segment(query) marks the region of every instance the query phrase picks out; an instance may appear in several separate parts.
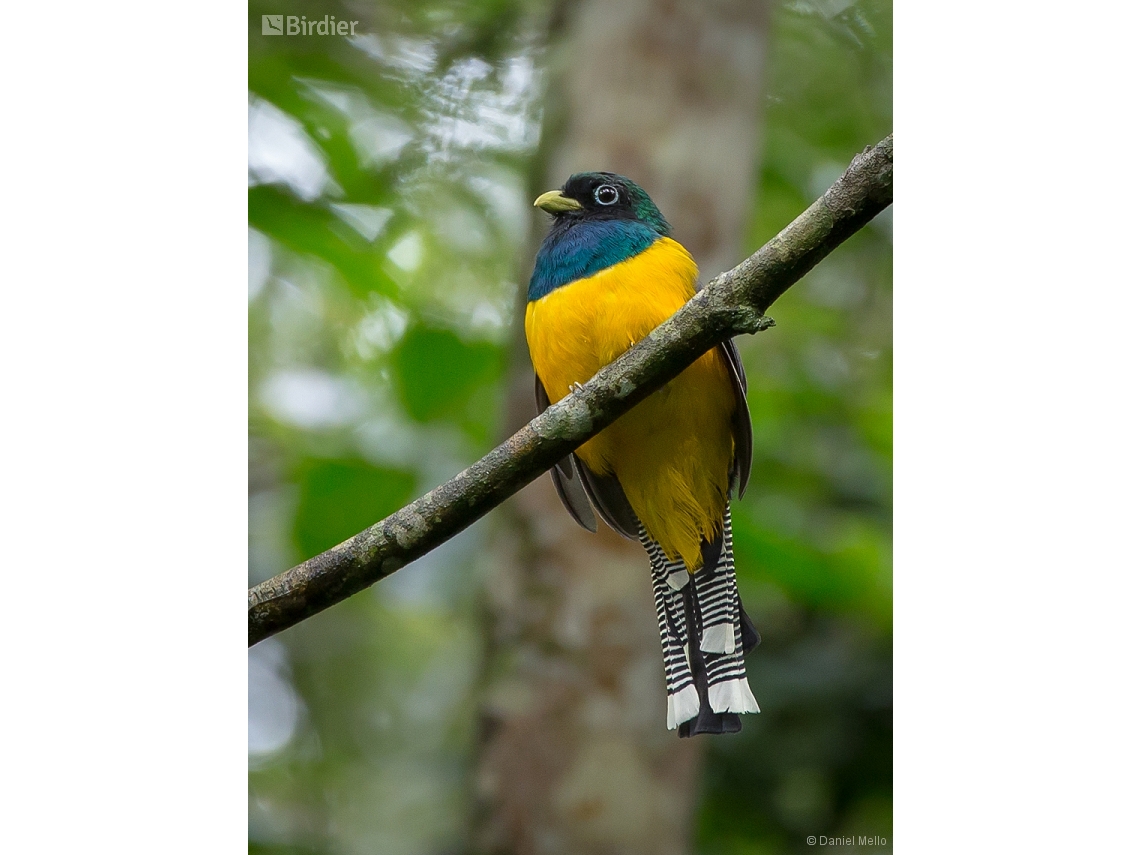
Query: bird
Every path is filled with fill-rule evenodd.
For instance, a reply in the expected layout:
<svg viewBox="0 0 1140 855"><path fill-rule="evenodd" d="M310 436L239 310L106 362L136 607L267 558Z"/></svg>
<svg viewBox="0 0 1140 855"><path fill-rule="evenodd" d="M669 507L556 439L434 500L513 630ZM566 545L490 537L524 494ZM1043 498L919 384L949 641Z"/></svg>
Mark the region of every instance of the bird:
<svg viewBox="0 0 1140 855"><path fill-rule="evenodd" d="M648 554L666 675L666 725L681 737L741 731L740 714L760 711L747 679L743 658L761 639L742 607L736 583L729 505L731 491L743 496L752 465L752 434L743 364L731 339L706 352L681 373L549 470L561 502L579 526L597 532L595 514L622 536L640 541ZM534 370L536 403L539 413L568 395L675 313L699 289L698 268L690 253L671 236L671 227L645 190L629 178L609 172L584 172L571 175L561 188L540 194L533 205L552 216L551 225L538 250L527 294L525 333Z"/></svg>

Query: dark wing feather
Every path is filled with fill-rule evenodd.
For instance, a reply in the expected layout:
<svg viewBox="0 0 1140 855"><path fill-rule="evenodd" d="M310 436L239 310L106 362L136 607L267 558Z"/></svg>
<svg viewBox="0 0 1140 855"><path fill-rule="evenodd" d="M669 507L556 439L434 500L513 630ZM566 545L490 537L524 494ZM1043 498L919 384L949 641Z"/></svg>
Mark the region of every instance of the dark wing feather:
<svg viewBox="0 0 1140 855"><path fill-rule="evenodd" d="M753 446L752 427L746 396L747 382L739 353L733 341L729 340L719 345L719 351L729 370L736 405L732 421L733 436L735 445L733 467L733 481L737 487L737 496L743 496L748 482L752 465Z"/></svg>
<svg viewBox="0 0 1140 855"><path fill-rule="evenodd" d="M639 539L640 523L616 477L598 475L590 471L576 455L571 455L572 462L594 509L607 525L626 538L635 540Z"/></svg>
<svg viewBox="0 0 1140 855"><path fill-rule="evenodd" d="M587 530L593 533L597 532L597 522L591 508L589 500L580 482L574 476L568 477L564 475L559 468L555 467L550 470L551 476L558 494L564 506L577 523Z"/></svg>
<svg viewBox="0 0 1140 855"><path fill-rule="evenodd" d="M597 522L591 509L589 497L577 475L570 455L560 460L550 472L557 493L565 508L576 522L589 531L597 533ZM550 406L550 399L536 374L535 381L535 393L537 409L540 414Z"/></svg>

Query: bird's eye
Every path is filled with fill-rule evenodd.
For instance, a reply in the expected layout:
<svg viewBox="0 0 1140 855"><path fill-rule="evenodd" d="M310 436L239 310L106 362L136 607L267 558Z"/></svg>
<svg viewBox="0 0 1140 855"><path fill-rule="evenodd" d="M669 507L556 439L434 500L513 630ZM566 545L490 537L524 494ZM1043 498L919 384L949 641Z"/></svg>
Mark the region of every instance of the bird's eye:
<svg viewBox="0 0 1140 855"><path fill-rule="evenodd" d="M618 190L612 185L608 184L604 184L595 189L594 194L595 201L599 204L607 206L615 204L619 198Z"/></svg>

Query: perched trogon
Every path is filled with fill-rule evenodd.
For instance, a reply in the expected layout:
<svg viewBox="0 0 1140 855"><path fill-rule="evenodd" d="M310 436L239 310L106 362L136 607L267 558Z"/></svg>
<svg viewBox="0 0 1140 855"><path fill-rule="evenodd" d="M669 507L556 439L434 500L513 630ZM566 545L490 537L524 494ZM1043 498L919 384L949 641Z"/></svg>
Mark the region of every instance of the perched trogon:
<svg viewBox="0 0 1140 855"><path fill-rule="evenodd" d="M743 658L760 640L741 605L735 578L729 508L730 491L744 492L751 466L752 439L743 368L735 346L727 341L709 352L550 470L565 508L582 527L597 531L594 512L621 535L641 541L649 556L667 683L667 728L678 728L680 736L740 731L739 713L760 711L746 678ZM536 378L538 411L563 398L671 316L696 293L698 270L690 254L670 236L670 226L643 189L627 178L607 172L573 174L560 189L542 194L534 205L554 216L551 228L540 246L529 285L525 329Z"/></svg>

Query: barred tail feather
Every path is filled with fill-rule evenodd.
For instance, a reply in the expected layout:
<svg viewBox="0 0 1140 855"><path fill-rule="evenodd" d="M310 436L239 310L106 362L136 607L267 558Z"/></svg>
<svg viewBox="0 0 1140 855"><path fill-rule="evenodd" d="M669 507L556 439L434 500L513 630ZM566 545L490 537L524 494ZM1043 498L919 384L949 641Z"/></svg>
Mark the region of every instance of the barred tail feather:
<svg viewBox="0 0 1140 855"><path fill-rule="evenodd" d="M641 527L639 537L650 558L655 604L664 660L667 692L667 728L673 729L698 714L700 701L693 677L686 645L687 636L684 630L684 609L682 596L676 583L687 584L688 573L680 566L681 577L677 576L679 562L669 563L660 546L649 537L645 529Z"/></svg>
<svg viewBox="0 0 1140 855"><path fill-rule="evenodd" d="M741 726L737 713L760 712L748 683L742 658L760 639L741 606L735 578L730 515L726 506L722 542L705 550L705 566L691 577L680 560L670 562L659 545L641 528L638 535L650 558L657 615L665 666L667 690L667 728L678 728L681 736L709 733L736 732Z"/></svg>

